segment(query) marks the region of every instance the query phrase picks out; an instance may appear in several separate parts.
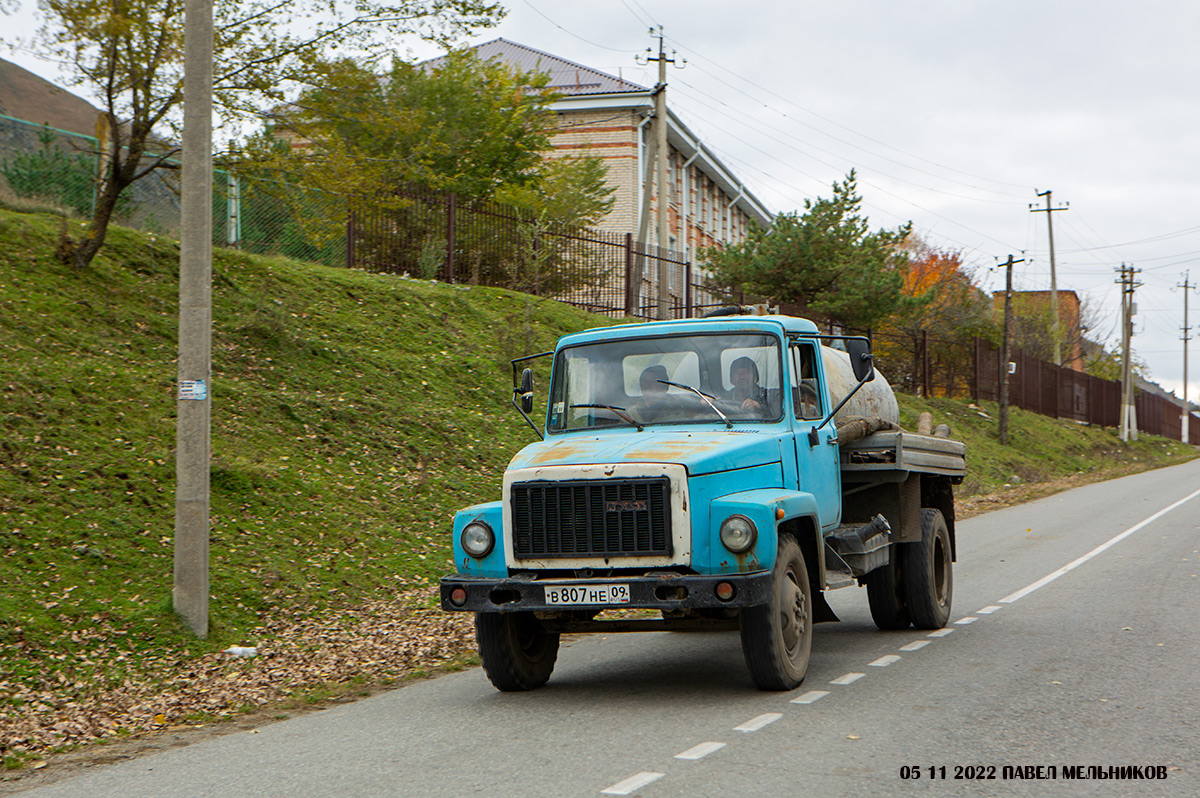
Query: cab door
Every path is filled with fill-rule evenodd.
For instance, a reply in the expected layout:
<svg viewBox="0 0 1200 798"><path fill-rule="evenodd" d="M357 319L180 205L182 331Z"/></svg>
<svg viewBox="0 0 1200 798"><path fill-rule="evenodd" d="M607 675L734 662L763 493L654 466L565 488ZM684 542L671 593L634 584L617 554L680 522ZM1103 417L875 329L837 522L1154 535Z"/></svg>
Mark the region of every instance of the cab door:
<svg viewBox="0 0 1200 798"><path fill-rule="evenodd" d="M812 494L816 500L822 528L828 529L840 523L842 501L841 496L839 452L836 439L836 429L832 421L817 432L815 446L810 436L829 411L822 366L817 343L808 341L793 341L789 348L789 373L792 407L793 437L797 462L797 489Z"/></svg>

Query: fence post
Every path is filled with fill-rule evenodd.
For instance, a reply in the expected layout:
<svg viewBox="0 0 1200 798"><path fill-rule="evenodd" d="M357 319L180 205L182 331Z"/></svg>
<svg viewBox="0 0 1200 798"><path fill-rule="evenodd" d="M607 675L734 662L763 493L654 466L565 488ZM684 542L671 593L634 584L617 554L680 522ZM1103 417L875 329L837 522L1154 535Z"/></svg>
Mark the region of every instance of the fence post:
<svg viewBox="0 0 1200 798"><path fill-rule="evenodd" d="M692 275L692 263L689 261L684 264L685 311L684 318L691 318L693 314Z"/></svg>
<svg viewBox="0 0 1200 798"><path fill-rule="evenodd" d="M625 233L625 316L632 316L632 307L634 307L634 234L630 233Z"/></svg>
<svg viewBox="0 0 1200 798"><path fill-rule="evenodd" d="M349 206L348 211L346 241L346 248L347 268L355 268L355 237L356 233L355 214L353 207Z"/></svg>
<svg viewBox="0 0 1200 798"><path fill-rule="evenodd" d="M923 396L928 399L931 394L930 364L928 346L928 335L926 330L922 330L922 382Z"/></svg>
<svg viewBox="0 0 1200 798"><path fill-rule="evenodd" d="M456 247L456 219L457 213L456 194L452 193L448 195L447 212L447 242L446 265L446 280L451 283L455 283L455 261L454 254Z"/></svg>
<svg viewBox="0 0 1200 798"><path fill-rule="evenodd" d="M978 405L979 401L980 362L980 340L978 336L973 336L972 343L972 369L971 396L972 403Z"/></svg>

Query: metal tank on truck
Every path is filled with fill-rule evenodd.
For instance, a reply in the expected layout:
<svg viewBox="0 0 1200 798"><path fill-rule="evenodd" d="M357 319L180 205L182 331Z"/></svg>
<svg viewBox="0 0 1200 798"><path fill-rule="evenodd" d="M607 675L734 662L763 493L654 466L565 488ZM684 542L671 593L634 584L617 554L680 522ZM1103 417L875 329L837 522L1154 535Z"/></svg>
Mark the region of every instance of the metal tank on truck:
<svg viewBox="0 0 1200 798"><path fill-rule="evenodd" d="M500 691L537 689L551 677L563 633L675 630L737 630L751 680L762 690L789 690L800 684L808 667L814 623L837 620L825 599L826 590L865 585L872 618L879 628L939 628L947 622L952 601L955 548L953 487L966 472L962 442L902 431L894 393L873 367L866 338L823 334L808 319L728 314L713 318L642 323L586 331L561 338L554 351L513 361L514 403L540 439L516 453L505 472L501 499L462 509L455 516L453 536L455 573L441 579L442 608L475 613L476 637L486 675ZM528 360L554 357L541 426L531 419L536 393Z"/></svg>

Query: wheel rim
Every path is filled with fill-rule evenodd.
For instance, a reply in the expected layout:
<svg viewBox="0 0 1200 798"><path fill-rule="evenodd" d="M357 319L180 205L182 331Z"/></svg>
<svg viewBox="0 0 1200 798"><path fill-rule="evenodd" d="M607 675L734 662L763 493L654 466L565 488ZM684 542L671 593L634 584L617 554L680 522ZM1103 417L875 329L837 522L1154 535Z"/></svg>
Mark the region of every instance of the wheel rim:
<svg viewBox="0 0 1200 798"><path fill-rule="evenodd" d="M794 569L789 567L782 582L780 601L780 619L783 642L788 653L789 659L794 659L801 650L804 643L808 611L805 597Z"/></svg>
<svg viewBox="0 0 1200 798"><path fill-rule="evenodd" d="M546 636L535 620L523 619L516 624L515 635L518 647L529 661L538 661L546 654L547 646Z"/></svg>
<svg viewBox="0 0 1200 798"><path fill-rule="evenodd" d="M933 583L936 600L939 606L945 606L949 588L949 574L947 550L945 542L940 534L934 538L933 565Z"/></svg>

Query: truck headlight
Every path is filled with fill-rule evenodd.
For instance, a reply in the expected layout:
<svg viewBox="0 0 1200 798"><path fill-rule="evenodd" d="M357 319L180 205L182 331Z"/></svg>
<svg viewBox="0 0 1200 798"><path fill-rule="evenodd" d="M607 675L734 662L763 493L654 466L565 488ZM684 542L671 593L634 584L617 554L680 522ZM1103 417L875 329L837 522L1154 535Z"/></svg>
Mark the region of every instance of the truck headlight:
<svg viewBox="0 0 1200 798"><path fill-rule="evenodd" d="M740 515L732 515L721 524L719 535L722 543L731 553L738 554L745 552L755 545L757 537L757 530L753 522L747 517Z"/></svg>
<svg viewBox="0 0 1200 798"><path fill-rule="evenodd" d="M463 548L470 556L480 559L486 556L492 550L495 540L494 534L489 525L480 520L469 522L461 531L460 540Z"/></svg>

